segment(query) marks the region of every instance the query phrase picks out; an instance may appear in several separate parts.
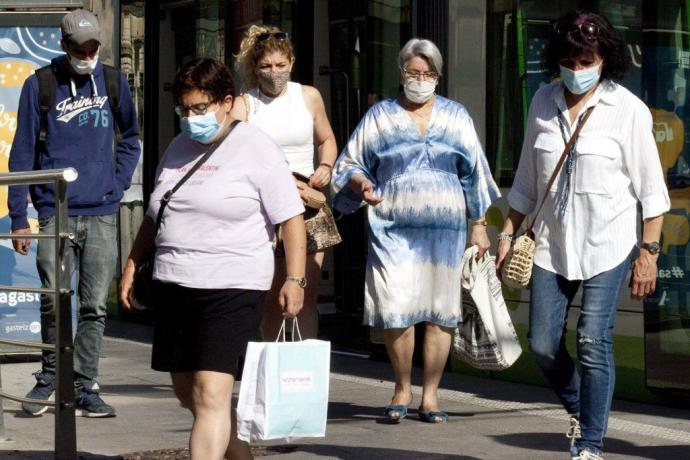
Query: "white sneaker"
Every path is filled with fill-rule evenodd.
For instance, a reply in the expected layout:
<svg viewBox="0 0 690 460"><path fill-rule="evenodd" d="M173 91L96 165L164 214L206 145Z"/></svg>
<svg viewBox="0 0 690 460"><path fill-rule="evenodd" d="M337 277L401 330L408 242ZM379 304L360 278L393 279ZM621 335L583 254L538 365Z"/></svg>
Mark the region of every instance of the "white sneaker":
<svg viewBox="0 0 690 460"><path fill-rule="evenodd" d="M571 450L574 445L575 441L581 437L581 431L580 426L579 419L576 415L571 415L569 420L570 424L569 428L565 436L570 439L570 444Z"/></svg>
<svg viewBox="0 0 690 460"><path fill-rule="evenodd" d="M603 456L590 452L590 451L585 449L585 450L580 451L577 456L571 456L571 460L603 460Z"/></svg>

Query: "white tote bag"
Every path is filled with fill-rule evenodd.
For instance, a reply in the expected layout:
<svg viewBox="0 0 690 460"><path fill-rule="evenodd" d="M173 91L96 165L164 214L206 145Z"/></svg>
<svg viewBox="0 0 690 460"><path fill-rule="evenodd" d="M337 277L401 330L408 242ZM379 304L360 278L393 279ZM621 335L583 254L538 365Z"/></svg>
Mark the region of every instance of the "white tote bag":
<svg viewBox="0 0 690 460"><path fill-rule="evenodd" d="M503 370L508 368L518 359L522 350L503 297L500 283L495 271L495 257L489 255L487 251L480 260L475 259L479 247L473 246L466 250L463 257L461 282L462 290L462 304L461 321L456 329L454 336L453 351L461 359L474 367L489 370Z"/></svg>
<svg viewBox="0 0 690 460"><path fill-rule="evenodd" d="M301 437L324 437L326 428L329 387L330 357L330 341L312 340L285 342L285 320L281 328L283 342L249 342L246 353L237 409L237 430L239 439L249 442L264 440L282 439L288 442ZM293 322L293 341L295 338L296 318Z"/></svg>

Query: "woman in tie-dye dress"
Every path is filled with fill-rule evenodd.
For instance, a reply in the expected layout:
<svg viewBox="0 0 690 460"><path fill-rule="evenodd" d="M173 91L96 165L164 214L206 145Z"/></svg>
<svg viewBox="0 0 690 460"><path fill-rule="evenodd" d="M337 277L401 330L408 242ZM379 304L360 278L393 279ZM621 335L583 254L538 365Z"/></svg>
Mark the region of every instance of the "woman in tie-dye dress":
<svg viewBox="0 0 690 460"><path fill-rule="evenodd" d="M403 91L397 98L384 100L372 107L361 121L335 165L333 181L333 206L341 212L349 213L368 203L369 241L365 288L365 325L384 329L385 341L395 374L396 386L391 404L386 407L385 414L391 421L398 421L405 417L412 398L410 378L414 345L414 324L425 322L423 395L418 414L421 420L434 423L445 422L448 416L438 406L437 391L451 343L451 332L459 320L461 259L465 249L467 230L471 227L470 243L479 245L481 254L489 247L484 216L487 209L499 195L470 116L461 104L433 94L443 65L437 46L427 40L412 39L401 49L399 59Z"/></svg>

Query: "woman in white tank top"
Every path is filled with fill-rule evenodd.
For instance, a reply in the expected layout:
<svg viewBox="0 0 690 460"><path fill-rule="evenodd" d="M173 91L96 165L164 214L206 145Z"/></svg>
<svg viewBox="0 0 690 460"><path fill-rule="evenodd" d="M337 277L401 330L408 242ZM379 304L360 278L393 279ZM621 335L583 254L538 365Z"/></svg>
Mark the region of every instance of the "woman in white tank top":
<svg viewBox="0 0 690 460"><path fill-rule="evenodd" d="M334 135L326 114L324 102L317 88L289 81L294 61L293 49L287 34L274 27L253 25L249 28L240 46L240 51L237 56L237 66L249 88L242 96L235 99L232 116L259 127L282 147L293 175L306 177L305 182L296 181L296 185L304 201L307 194L305 184L315 189L327 187L331 179L332 168L337 156L337 149ZM325 206L317 210L308 208L304 218L307 228L307 259L304 307L298 316L301 333L304 338L316 338L318 331L317 295L325 249L341 241L330 208ZM282 242L278 237L276 248L276 264L273 286L267 297L266 307L262 321L262 332L265 339L272 340L276 337L283 319L283 312L279 304L278 291L284 280L291 280L291 274L286 272L285 257ZM315 163L315 143L317 148L318 159Z"/></svg>

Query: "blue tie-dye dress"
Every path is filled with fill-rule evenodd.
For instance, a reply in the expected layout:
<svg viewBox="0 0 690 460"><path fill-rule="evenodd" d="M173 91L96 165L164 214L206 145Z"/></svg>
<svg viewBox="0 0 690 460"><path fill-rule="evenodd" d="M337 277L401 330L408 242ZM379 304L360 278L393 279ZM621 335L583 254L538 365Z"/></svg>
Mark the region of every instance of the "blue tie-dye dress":
<svg viewBox="0 0 690 460"><path fill-rule="evenodd" d="M463 105L437 95L430 120L423 138L419 133L413 120L396 99L387 99L372 107L358 125L335 165L333 176L333 207L344 213L352 213L365 203L346 186L353 174L363 174L373 183L377 195L384 199L379 205L368 207L369 243L365 287L365 325L386 328L404 328L420 322L429 322L448 327L456 326L460 313L460 265L466 243L467 219L481 217L492 203L500 196L470 117Z"/></svg>

